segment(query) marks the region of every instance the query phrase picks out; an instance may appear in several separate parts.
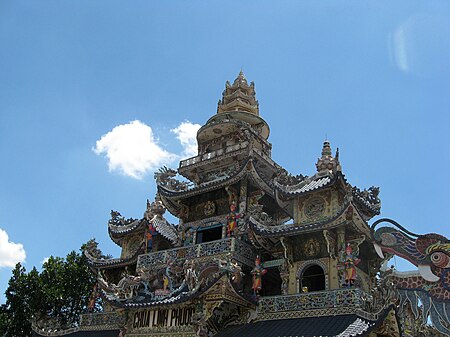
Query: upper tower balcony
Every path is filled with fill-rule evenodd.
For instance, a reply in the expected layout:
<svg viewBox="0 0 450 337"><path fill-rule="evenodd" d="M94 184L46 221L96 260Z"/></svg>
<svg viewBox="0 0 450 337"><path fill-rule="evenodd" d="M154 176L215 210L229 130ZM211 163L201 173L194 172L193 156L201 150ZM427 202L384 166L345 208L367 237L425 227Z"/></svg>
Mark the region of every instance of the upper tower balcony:
<svg viewBox="0 0 450 337"><path fill-rule="evenodd" d="M208 120L205 125L200 128L197 134L198 150L198 155L180 162L179 173L194 181L201 181L211 173L217 170L221 171L231 169L234 164L239 163L248 158L252 150L266 157L271 158L271 144L267 141L270 132L268 124L259 115L259 104L257 100L253 82L248 84L242 70L232 84L227 81L222 95L222 99L218 101L217 113ZM220 160L220 165L216 164Z"/></svg>

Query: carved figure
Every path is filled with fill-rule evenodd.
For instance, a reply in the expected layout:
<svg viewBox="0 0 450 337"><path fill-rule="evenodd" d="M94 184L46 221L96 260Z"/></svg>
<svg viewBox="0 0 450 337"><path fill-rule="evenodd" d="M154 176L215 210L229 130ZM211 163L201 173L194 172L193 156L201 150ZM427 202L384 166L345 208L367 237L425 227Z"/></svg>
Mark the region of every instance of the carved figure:
<svg viewBox="0 0 450 337"><path fill-rule="evenodd" d="M230 212L228 216L227 217L227 236L229 237L234 236L234 232L237 227L237 222L241 215L237 213L236 208L236 204L234 203L233 202L230 206Z"/></svg>
<svg viewBox="0 0 450 337"><path fill-rule="evenodd" d="M197 273L195 269L195 263L192 261L186 261L184 268L185 280L189 290L192 291L196 286L198 282L198 277Z"/></svg>
<svg viewBox="0 0 450 337"><path fill-rule="evenodd" d="M225 189L228 195L228 201L230 205L237 202L238 198L236 189L231 186L226 186Z"/></svg>
<svg viewBox="0 0 450 337"><path fill-rule="evenodd" d="M88 306L87 305L88 312L93 312L95 309L96 302L100 295L98 291L98 285L97 282L94 286L93 290L89 299Z"/></svg>
<svg viewBox="0 0 450 337"><path fill-rule="evenodd" d="M355 282L357 274L355 266L361 261L354 255L352 246L348 242L347 245L343 251L341 251L340 258L340 265L337 267L343 270L343 278L344 278L342 286L347 287L351 287Z"/></svg>
<svg viewBox="0 0 450 337"><path fill-rule="evenodd" d="M104 291L108 293L111 298L119 301L131 299L136 293L141 283L141 278L136 276L130 275L123 272L121 280L116 284L106 282L100 273L98 276L98 284Z"/></svg>
<svg viewBox="0 0 450 337"><path fill-rule="evenodd" d="M103 255L102 251L98 248L98 244L95 239L91 239L86 243L85 248L85 253L89 254L92 257L96 259L110 259L111 257L111 255Z"/></svg>
<svg viewBox="0 0 450 337"><path fill-rule="evenodd" d="M163 288L164 292L167 292L169 287L170 281L168 276L167 275L163 275Z"/></svg>
<svg viewBox="0 0 450 337"><path fill-rule="evenodd" d="M216 206L214 202L212 201L207 201L204 206L204 210L203 210L205 215L208 216L212 216L216 211Z"/></svg>
<svg viewBox="0 0 450 337"><path fill-rule="evenodd" d="M379 187L373 186L372 186L368 189L369 190L365 189L362 191L358 188L357 187L353 187L353 193L355 193L358 197L363 199L365 200L374 207L379 209L381 206L381 201L378 196L379 194Z"/></svg>
<svg viewBox="0 0 450 337"><path fill-rule="evenodd" d="M265 192L264 192L260 190L253 192L250 194L249 201L249 207L251 207L259 204L259 200L265 195Z"/></svg>
<svg viewBox="0 0 450 337"><path fill-rule="evenodd" d="M253 295L258 295L262 288L262 276L266 274L267 270L262 267L260 259L258 255L255 260L255 266L251 272L251 273L253 277L253 281L252 285Z"/></svg>
<svg viewBox="0 0 450 337"><path fill-rule="evenodd" d="M130 224L136 220L132 218L126 219L122 216L120 212L112 210L111 209L110 215L111 213L111 218L108 222L108 224L118 226L122 226Z"/></svg>
<svg viewBox="0 0 450 337"><path fill-rule="evenodd" d="M192 244L193 243L194 233L194 229L191 227L187 227L189 228L185 228L182 232L182 236L183 246L188 246Z"/></svg>
<svg viewBox="0 0 450 337"><path fill-rule="evenodd" d="M149 223L146 231L146 235L147 249L148 252L151 252L153 247L153 236L157 234L157 233L152 223Z"/></svg>

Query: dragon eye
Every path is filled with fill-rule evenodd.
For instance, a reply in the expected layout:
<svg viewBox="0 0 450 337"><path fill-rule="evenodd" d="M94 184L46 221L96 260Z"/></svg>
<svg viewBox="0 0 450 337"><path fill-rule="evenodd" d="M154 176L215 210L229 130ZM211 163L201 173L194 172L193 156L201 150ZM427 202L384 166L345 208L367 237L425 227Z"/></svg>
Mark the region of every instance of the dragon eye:
<svg viewBox="0 0 450 337"><path fill-rule="evenodd" d="M431 260L434 265L439 268L449 268L450 266L450 257L444 253L442 252L436 252L432 254L431 255Z"/></svg>

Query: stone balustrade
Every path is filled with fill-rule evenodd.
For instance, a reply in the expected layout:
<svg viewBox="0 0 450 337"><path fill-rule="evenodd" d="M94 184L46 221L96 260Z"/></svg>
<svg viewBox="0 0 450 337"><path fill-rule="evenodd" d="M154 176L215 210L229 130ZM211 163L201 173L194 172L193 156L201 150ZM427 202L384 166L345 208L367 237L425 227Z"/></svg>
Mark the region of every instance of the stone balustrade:
<svg viewBox="0 0 450 337"><path fill-rule="evenodd" d="M244 142L229 146L223 149L218 149L218 150L206 153L180 161L180 166L178 167L182 168L196 164L219 157L223 155L233 153L235 156L235 152L239 151L248 147L249 143L246 141Z"/></svg>

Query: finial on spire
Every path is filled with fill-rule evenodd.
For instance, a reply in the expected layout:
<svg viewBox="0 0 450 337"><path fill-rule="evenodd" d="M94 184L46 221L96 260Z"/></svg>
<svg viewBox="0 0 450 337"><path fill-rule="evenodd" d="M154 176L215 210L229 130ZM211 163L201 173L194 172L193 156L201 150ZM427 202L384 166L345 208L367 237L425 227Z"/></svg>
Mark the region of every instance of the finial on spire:
<svg viewBox="0 0 450 337"><path fill-rule="evenodd" d="M244 80L246 85L247 83L247 82L244 74L242 68L241 69L237 77L234 82L234 83L239 82L244 82Z"/></svg>

